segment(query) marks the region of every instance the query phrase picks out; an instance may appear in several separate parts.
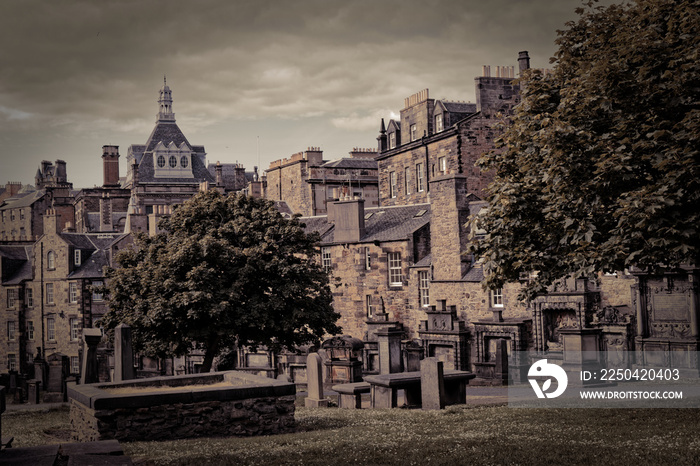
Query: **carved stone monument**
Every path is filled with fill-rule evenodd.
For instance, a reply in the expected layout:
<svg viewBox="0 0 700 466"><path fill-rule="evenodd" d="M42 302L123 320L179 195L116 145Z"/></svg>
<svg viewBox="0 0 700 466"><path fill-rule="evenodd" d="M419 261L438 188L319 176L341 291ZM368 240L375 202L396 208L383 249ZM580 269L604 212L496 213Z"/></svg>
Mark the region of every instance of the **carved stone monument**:
<svg viewBox="0 0 700 466"><path fill-rule="evenodd" d="M323 396L324 395L322 369L322 361L320 356L316 353L310 353L307 358L307 389L308 395L305 401L305 407L328 407L329 400Z"/></svg>
<svg viewBox="0 0 700 466"><path fill-rule="evenodd" d="M114 382L135 379L133 359L133 352L131 338L131 329L127 324L121 323L115 329L115 343L114 350L115 354L114 369Z"/></svg>

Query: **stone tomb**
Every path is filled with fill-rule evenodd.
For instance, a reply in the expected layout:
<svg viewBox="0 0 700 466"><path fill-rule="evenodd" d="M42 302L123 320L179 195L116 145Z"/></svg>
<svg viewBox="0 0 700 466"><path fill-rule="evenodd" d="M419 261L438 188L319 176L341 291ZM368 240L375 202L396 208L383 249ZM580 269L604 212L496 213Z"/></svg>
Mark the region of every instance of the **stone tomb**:
<svg viewBox="0 0 700 466"><path fill-rule="evenodd" d="M349 383L358 382L362 381L362 363L361 359L364 346L363 342L357 338L346 335L342 335L327 339L321 344L326 353L326 360L324 364L326 369L326 373L325 380L326 384Z"/></svg>
<svg viewBox="0 0 700 466"><path fill-rule="evenodd" d="M469 370L469 333L464 322L457 319L456 306L452 305L448 307L445 300L438 300L438 306L430 306L426 312L428 319L421 322L418 333L423 345L425 357L434 357L444 362L445 370Z"/></svg>

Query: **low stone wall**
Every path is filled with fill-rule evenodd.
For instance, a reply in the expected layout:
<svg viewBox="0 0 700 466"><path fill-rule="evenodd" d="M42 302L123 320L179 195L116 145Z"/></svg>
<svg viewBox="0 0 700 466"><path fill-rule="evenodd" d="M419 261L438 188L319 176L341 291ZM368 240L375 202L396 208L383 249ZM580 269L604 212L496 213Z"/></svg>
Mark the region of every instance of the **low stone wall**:
<svg viewBox="0 0 700 466"><path fill-rule="evenodd" d="M295 392L294 384L287 383L247 374L227 373L200 375L199 383L208 376L214 381L232 378L245 383L237 386L210 388L205 385L164 392L147 391L136 394L111 394L102 389L136 385L135 381L105 384L74 385L69 388L72 439L76 441L93 441L111 439L122 441L177 439L207 436L240 436L263 435L291 432L295 430L294 412ZM189 376L163 377L139 383L139 385L150 382L159 385L182 385L183 379L193 379Z"/></svg>

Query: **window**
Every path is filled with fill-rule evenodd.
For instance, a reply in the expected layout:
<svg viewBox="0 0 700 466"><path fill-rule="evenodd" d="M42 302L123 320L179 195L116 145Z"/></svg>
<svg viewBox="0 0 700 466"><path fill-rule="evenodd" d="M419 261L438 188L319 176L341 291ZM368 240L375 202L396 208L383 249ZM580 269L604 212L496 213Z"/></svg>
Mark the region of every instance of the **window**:
<svg viewBox="0 0 700 466"><path fill-rule="evenodd" d="M75 318L71 318L69 322L70 322L70 337L71 341L77 341L79 338L79 319Z"/></svg>
<svg viewBox="0 0 700 466"><path fill-rule="evenodd" d="M419 163L417 164L416 165L416 182L417 192L423 192L424 190L424 183L423 179L424 175L424 168L423 163Z"/></svg>
<svg viewBox="0 0 700 466"><path fill-rule="evenodd" d="M410 125L410 133L411 141L415 141L417 138L417 129L416 124L412 124L414 125Z"/></svg>
<svg viewBox="0 0 700 466"><path fill-rule="evenodd" d="M177 158L173 155L172 154L169 158L169 165L171 168L175 168L177 165Z"/></svg>
<svg viewBox="0 0 700 466"><path fill-rule="evenodd" d="M419 287L420 303L422 307L429 307L429 275L428 271L421 271L418 273L419 283Z"/></svg>
<svg viewBox="0 0 700 466"><path fill-rule="evenodd" d="M163 155L159 155L157 158L157 164L159 168L163 168L165 165L165 158Z"/></svg>
<svg viewBox="0 0 700 466"><path fill-rule="evenodd" d="M392 149L396 147L396 134L397 133L393 132L389 134L389 143L390 149Z"/></svg>
<svg viewBox="0 0 700 466"><path fill-rule="evenodd" d="M8 321L7 324L7 335L8 341L15 341L16 337L16 322L14 321Z"/></svg>
<svg viewBox="0 0 700 466"><path fill-rule="evenodd" d="M445 174L447 172L446 157L443 156L438 159L438 162L439 170L441 174Z"/></svg>
<svg viewBox="0 0 700 466"><path fill-rule="evenodd" d="M79 360L78 356L71 356L70 359L70 370L71 374L76 374L80 373Z"/></svg>
<svg viewBox="0 0 700 466"><path fill-rule="evenodd" d="M331 269L332 262L331 259L331 248L329 247L322 247L321 251L322 253L322 265L325 270L328 271Z"/></svg>
<svg viewBox="0 0 700 466"><path fill-rule="evenodd" d="M47 255L47 267L50 271L51 270L55 269L55 254L53 251L49 251Z"/></svg>
<svg viewBox="0 0 700 466"><path fill-rule="evenodd" d="M78 299L77 283L75 282L70 282L69 285L69 302L72 303L77 303Z"/></svg>
<svg viewBox="0 0 700 466"><path fill-rule="evenodd" d="M53 318L47 318L47 339L50 341L55 341L56 337L55 328L55 319Z"/></svg>
<svg viewBox="0 0 700 466"><path fill-rule="evenodd" d="M373 299L372 295L366 295L366 308L367 316L368 318L372 318L374 313L373 304Z"/></svg>
<svg viewBox="0 0 700 466"><path fill-rule="evenodd" d="M7 289L7 307L10 308L14 308L18 300L18 290L16 289Z"/></svg>
<svg viewBox="0 0 700 466"><path fill-rule="evenodd" d="M504 306L503 301L502 287L491 291L491 303L492 307L499 307L499 308Z"/></svg>
<svg viewBox="0 0 700 466"><path fill-rule="evenodd" d="M26 355L26 361L28 365L32 365L34 361L34 357L32 353L31 352L27 352Z"/></svg>
<svg viewBox="0 0 700 466"><path fill-rule="evenodd" d="M76 266L80 266L81 264L81 250L77 249L75 250L74 251L74 265Z"/></svg>
<svg viewBox="0 0 700 466"><path fill-rule="evenodd" d="M443 114L439 114L435 116L435 131L438 132L442 132L444 128L443 123Z"/></svg>
<svg viewBox="0 0 700 466"><path fill-rule="evenodd" d="M405 168L404 179L404 186L405 192L407 195L411 193L410 188L410 175L411 169L408 167Z"/></svg>
<svg viewBox="0 0 700 466"><path fill-rule="evenodd" d="M17 359L16 354L8 354L8 370L11 371L17 371Z"/></svg>
<svg viewBox="0 0 700 466"><path fill-rule="evenodd" d="M101 281L93 281L92 284L93 289L92 294L92 300L98 302L104 301L103 300L103 293L95 289L103 286L103 282Z"/></svg>
<svg viewBox="0 0 700 466"><path fill-rule="evenodd" d="M27 335L27 339L31 341L35 339L34 334L35 330L33 321L27 321L26 323Z"/></svg>
<svg viewBox="0 0 700 466"><path fill-rule="evenodd" d="M364 254L365 270L371 270L371 259L370 248L368 247L364 247Z"/></svg>
<svg viewBox="0 0 700 466"><path fill-rule="evenodd" d="M389 286L402 286L402 278L401 255L399 252L388 252L389 276Z"/></svg>
<svg viewBox="0 0 700 466"><path fill-rule="evenodd" d="M10 217L11 221L14 221L15 219L15 212L16 211L12 210L10 212Z"/></svg>
<svg viewBox="0 0 700 466"><path fill-rule="evenodd" d="M46 304L54 304L54 284L52 283L47 283L46 286Z"/></svg>
<svg viewBox="0 0 700 466"><path fill-rule="evenodd" d="M31 288L27 288L25 292L26 302L26 304L28 308L32 308L33 306L33 289Z"/></svg>
<svg viewBox="0 0 700 466"><path fill-rule="evenodd" d="M24 209L20 209L20 220L24 220L25 218L25 216Z"/></svg>
<svg viewBox="0 0 700 466"><path fill-rule="evenodd" d="M180 164L182 168L187 168L189 164L189 161L187 156L186 155L182 155L180 160Z"/></svg>
<svg viewBox="0 0 700 466"><path fill-rule="evenodd" d="M397 196L396 189L397 191L397 180L396 173L397 172L393 171L389 173L390 177L390 197L392 198L396 198Z"/></svg>

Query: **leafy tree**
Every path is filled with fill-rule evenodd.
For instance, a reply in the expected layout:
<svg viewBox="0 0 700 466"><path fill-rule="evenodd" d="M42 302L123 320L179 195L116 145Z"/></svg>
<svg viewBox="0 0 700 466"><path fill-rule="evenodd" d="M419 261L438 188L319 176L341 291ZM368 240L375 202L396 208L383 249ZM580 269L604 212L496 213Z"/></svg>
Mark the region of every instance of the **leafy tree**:
<svg viewBox="0 0 700 466"><path fill-rule="evenodd" d="M197 195L174 210L173 215L158 224L164 232L152 237L140 235L135 238L135 247L122 250L115 259L119 267L108 270L109 311L103 320L106 327L113 328L121 322L131 325L135 346L145 353L153 356L184 355L196 347L205 351L203 371L210 371L214 357L239 345L250 346L264 345L274 350L315 342L326 334L335 334L341 330L335 323L340 316L333 311L328 275L313 258L318 237L305 234L298 218L284 219L271 202L242 195L224 196L213 190Z"/></svg>
<svg viewBox="0 0 700 466"><path fill-rule="evenodd" d="M696 264L699 254L700 190L700 1L640 0L603 7L590 1L577 11L580 18L559 32L552 73L533 70L520 79L524 97L496 150L481 158L480 168L495 170L495 179L489 190L489 210L477 220L487 234L472 250L484 259L488 287L496 288L529 272L539 272L524 290L523 298L531 298L544 291L553 281L569 275L588 276L598 271L619 271L632 266L652 271L684 264Z"/></svg>

